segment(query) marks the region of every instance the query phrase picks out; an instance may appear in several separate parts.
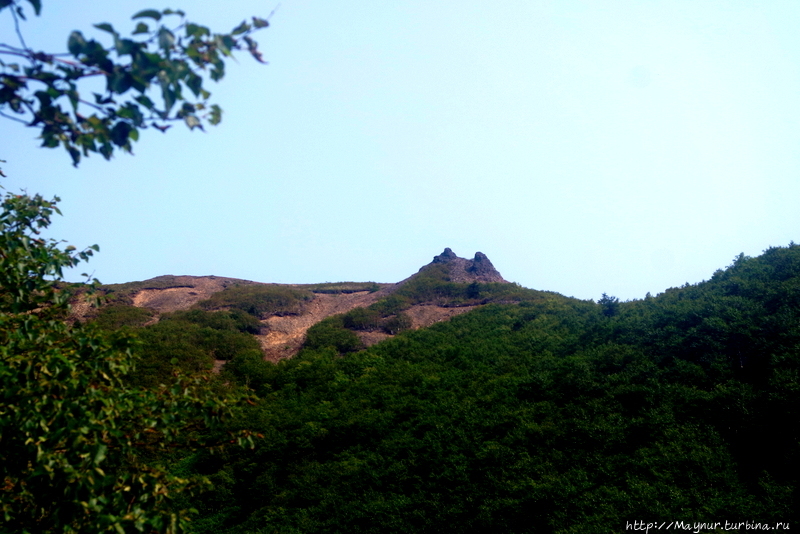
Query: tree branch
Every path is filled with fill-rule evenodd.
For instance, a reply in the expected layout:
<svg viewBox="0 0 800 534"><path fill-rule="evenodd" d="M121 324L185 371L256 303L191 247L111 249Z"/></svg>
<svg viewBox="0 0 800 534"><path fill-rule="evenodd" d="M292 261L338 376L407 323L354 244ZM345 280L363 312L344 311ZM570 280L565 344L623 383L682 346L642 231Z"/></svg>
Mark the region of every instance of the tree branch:
<svg viewBox="0 0 800 534"><path fill-rule="evenodd" d="M1 111L0 112L0 116L14 121L19 122L27 126L29 125L29 122L7 114Z"/></svg>
<svg viewBox="0 0 800 534"><path fill-rule="evenodd" d="M12 14L14 20L15 28L16 33L20 41L22 46L24 50L29 50L27 45L22 34L19 26L18 15L12 6L10 10ZM32 63L35 65L35 62L31 58Z"/></svg>

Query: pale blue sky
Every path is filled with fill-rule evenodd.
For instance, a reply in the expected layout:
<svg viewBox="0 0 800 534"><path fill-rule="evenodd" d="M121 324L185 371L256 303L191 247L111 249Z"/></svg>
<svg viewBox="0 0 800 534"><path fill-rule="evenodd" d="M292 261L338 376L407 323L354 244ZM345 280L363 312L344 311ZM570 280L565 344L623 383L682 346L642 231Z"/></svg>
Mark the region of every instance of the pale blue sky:
<svg viewBox="0 0 800 534"><path fill-rule="evenodd" d="M742 252L752 256L800 237L800 36L800 3L793 1L606 1L404 2L282 0L269 28L256 35L269 66L260 65L244 54L212 92L225 111L223 124L205 134L175 127L166 134L144 131L133 156L119 155L109 163L95 156L73 170L64 151L37 148L36 131L0 119L0 159L7 159L5 188L61 196L64 216L56 220L52 234L77 246L99 243L102 252L86 267L105 283L140 280L163 274L223 275L265 282L298 283L348 280L394 282L408 276L448 246L462 257L485 252L505 278L528 287L594 300L606 292L628 300L708 278ZM45 2L42 17L22 26L29 45L52 51L63 50L70 30L101 37L92 22L131 28L130 16L140 9L160 6L132 0ZM184 9L192 20L226 31L250 15L267 16L278 3L232 0L226 3L189 1L169 6ZM2 41L15 40L8 11L0 16Z"/></svg>

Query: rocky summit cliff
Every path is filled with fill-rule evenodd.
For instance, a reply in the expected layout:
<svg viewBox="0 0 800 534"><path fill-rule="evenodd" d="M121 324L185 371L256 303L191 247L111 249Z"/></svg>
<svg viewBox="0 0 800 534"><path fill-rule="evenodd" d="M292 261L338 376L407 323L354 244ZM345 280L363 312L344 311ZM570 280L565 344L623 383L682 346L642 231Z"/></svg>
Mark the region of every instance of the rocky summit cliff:
<svg viewBox="0 0 800 534"><path fill-rule="evenodd" d="M487 256L481 252L476 252L474 258L471 260L459 257L449 248L445 248L442 253L434 257L430 265L441 264L445 264L449 269L450 281L459 283L468 282L498 282L503 283L507 282L495 268ZM420 269L421 271L429 266L425 266Z"/></svg>
<svg viewBox="0 0 800 534"><path fill-rule="evenodd" d="M422 276L432 275L436 278L443 278L443 281L458 283L471 283L475 282L484 283L496 282L503 283L508 283L495 268L487 256L481 252L477 252L472 260L457 256L448 246L442 253L434 257L432 261L420 268L418 272L401 281L383 288L380 293L386 295L393 293L408 283Z"/></svg>

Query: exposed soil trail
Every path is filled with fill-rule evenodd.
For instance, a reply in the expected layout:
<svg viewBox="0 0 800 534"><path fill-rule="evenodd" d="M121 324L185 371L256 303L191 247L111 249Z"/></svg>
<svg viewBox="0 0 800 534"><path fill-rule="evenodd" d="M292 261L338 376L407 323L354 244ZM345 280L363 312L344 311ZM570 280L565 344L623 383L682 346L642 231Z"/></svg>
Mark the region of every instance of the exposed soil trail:
<svg viewBox="0 0 800 534"><path fill-rule="evenodd" d="M306 332L311 326L332 315L346 312L354 308L368 306L380 298L377 293L362 292L335 294L315 294L315 298L304 305L302 315L273 316L261 322L269 327L268 333L256 336L265 352L267 360L276 361L293 356L300 348L304 341Z"/></svg>
<svg viewBox="0 0 800 534"><path fill-rule="evenodd" d="M133 296L133 305L139 307L145 307L153 309L160 313L167 313L187 309L200 301L208 299L214 294L234 284L250 284L254 282L222 277L206 277L180 276L175 278L175 287L142 289Z"/></svg>
<svg viewBox="0 0 800 534"><path fill-rule="evenodd" d="M301 315L293 315L280 317L274 316L262 321L269 329L268 333L256 336L266 354L266 359L276 362L294 356L300 349L304 341L307 330L315 324L332 315L343 313L357 307L366 307L378 300L382 296L375 293L359 292L350 294L317 294L314 299L307 304ZM410 308L404 312L412 319L412 329L424 328L474 309L478 306L450 307L443 307L432 305L418 305ZM357 332L365 346L370 346L394 336L381 332Z"/></svg>
<svg viewBox="0 0 800 534"><path fill-rule="evenodd" d="M443 307L432 305L417 305L403 312L411 318L412 322L412 328L416 329L428 327L438 322L444 321L477 308L479 306Z"/></svg>

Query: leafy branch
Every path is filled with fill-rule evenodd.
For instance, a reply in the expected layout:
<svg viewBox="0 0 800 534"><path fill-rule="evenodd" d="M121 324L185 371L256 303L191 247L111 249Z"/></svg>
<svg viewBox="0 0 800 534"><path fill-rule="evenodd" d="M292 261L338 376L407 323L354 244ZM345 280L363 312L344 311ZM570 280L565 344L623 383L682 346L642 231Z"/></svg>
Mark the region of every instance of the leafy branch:
<svg viewBox="0 0 800 534"><path fill-rule="evenodd" d="M40 129L42 146L52 148L61 146L68 151L75 166L93 151L110 160L115 150L132 151L132 142L138 140L140 130L152 127L164 132L176 121L182 121L191 129L204 129L204 123L215 125L221 121L222 111L218 105L209 103L210 93L204 85L207 77L218 82L225 76L225 61L232 58L235 51L245 50L258 62L265 63L252 33L269 25L268 20L256 17L241 23L228 33L212 33L210 29L187 20L184 11L143 9L131 18L138 22L130 37L123 37L110 23L100 23L93 26L112 37L113 45L108 47L76 30L70 34L67 44L68 53L48 53L35 50L27 45L19 29L19 19L26 20L20 0L0 0L0 12L7 7L14 18L20 44L0 43L0 116ZM103 77L106 82L105 91L86 98L79 90L79 83L92 77ZM40 0L28 0L38 16L41 10Z"/></svg>

